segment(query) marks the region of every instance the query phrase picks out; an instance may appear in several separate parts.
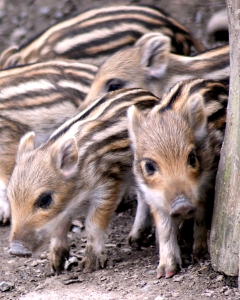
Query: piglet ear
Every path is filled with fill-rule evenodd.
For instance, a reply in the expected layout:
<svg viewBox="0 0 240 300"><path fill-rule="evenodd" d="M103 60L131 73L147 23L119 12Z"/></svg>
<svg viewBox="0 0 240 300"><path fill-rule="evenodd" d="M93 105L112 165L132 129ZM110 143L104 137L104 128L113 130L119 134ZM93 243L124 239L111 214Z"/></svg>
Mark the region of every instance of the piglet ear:
<svg viewBox="0 0 240 300"><path fill-rule="evenodd" d="M196 136L198 136L202 134L204 134L207 122L207 116L205 111L205 107L203 98L200 94L196 94L189 98L187 102L186 113L191 126L192 127L194 131Z"/></svg>
<svg viewBox="0 0 240 300"><path fill-rule="evenodd" d="M12 65L13 65L11 61L11 58L17 54L18 50L18 46L14 45L16 46L11 46L1 53L0 58L0 65L1 69L9 67ZM18 57L20 57L20 54L18 54Z"/></svg>
<svg viewBox="0 0 240 300"><path fill-rule="evenodd" d="M171 49L171 45L170 38L160 33L147 33L140 38L135 45L140 47L140 62L142 67L146 68L147 74L148 77L157 79L161 78L165 75Z"/></svg>
<svg viewBox="0 0 240 300"><path fill-rule="evenodd" d="M34 149L35 137L35 133L33 132L28 132L30 133L25 134L21 139L19 144L18 151L16 158L16 162L18 162L21 158L24 152L25 153L29 151L32 151Z"/></svg>
<svg viewBox="0 0 240 300"><path fill-rule="evenodd" d="M133 105L127 110L128 127L129 137L131 141L134 150L136 146L136 137L138 134L139 129L141 125L143 117L141 113L137 107Z"/></svg>
<svg viewBox="0 0 240 300"><path fill-rule="evenodd" d="M69 178L73 177L76 173L77 172L78 160L78 149L76 139L73 137L63 141L58 151L57 156L57 167L63 175L64 177Z"/></svg>

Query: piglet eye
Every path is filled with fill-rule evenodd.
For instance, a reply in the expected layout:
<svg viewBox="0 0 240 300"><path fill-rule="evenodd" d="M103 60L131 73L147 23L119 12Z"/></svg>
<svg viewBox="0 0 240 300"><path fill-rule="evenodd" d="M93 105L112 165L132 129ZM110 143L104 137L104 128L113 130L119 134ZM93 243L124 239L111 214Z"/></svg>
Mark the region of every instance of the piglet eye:
<svg viewBox="0 0 240 300"><path fill-rule="evenodd" d="M110 80L107 85L108 87L107 92L109 92L117 90L124 88L124 82L120 80L114 79L112 80Z"/></svg>
<svg viewBox="0 0 240 300"><path fill-rule="evenodd" d="M188 156L188 165L193 166L191 167L195 168L197 163L197 159L195 153L192 151L191 151Z"/></svg>
<svg viewBox="0 0 240 300"><path fill-rule="evenodd" d="M156 166L155 162L151 161L146 161L145 166L145 170L148 175L149 176L153 175L157 170L157 166Z"/></svg>
<svg viewBox="0 0 240 300"><path fill-rule="evenodd" d="M48 192L41 194L37 200L35 204L35 207L38 208L46 209L51 205L53 201L52 194Z"/></svg>

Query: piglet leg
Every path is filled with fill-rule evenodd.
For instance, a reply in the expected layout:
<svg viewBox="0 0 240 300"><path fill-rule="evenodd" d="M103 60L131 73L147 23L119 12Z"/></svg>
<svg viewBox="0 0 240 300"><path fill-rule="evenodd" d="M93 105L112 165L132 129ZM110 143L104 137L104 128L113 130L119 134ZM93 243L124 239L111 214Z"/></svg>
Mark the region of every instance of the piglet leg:
<svg viewBox="0 0 240 300"><path fill-rule="evenodd" d="M159 253L160 259L159 264L157 270L157 277L160 278L164 276L164 274L167 279L173 276L181 266L182 262L181 263L180 251L177 240L177 236L178 228L177 223L173 222L169 215L165 214L165 213L158 210L154 210L153 214L155 222L159 244Z"/></svg>

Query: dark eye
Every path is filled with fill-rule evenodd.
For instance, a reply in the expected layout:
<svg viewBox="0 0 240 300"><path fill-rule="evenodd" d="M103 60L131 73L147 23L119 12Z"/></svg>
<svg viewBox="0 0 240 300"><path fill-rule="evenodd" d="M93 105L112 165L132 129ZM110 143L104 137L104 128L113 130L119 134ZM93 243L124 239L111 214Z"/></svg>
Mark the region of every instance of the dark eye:
<svg viewBox="0 0 240 300"><path fill-rule="evenodd" d="M39 208L46 209L50 206L53 201L52 194L48 192L41 194L37 200L35 204L36 207Z"/></svg>
<svg viewBox="0 0 240 300"><path fill-rule="evenodd" d="M193 166L191 167L195 168L197 163L197 159L195 154L192 150L189 154L188 159L188 165Z"/></svg>
<svg viewBox="0 0 240 300"><path fill-rule="evenodd" d="M123 81L116 79L112 79L114 80L110 80L107 84L108 88L107 87L107 92L109 92L117 90L124 88L124 84L125 85Z"/></svg>
<svg viewBox="0 0 240 300"><path fill-rule="evenodd" d="M157 170L157 167L155 163L151 161L147 161L145 164L145 168L146 172L149 176L153 175Z"/></svg>

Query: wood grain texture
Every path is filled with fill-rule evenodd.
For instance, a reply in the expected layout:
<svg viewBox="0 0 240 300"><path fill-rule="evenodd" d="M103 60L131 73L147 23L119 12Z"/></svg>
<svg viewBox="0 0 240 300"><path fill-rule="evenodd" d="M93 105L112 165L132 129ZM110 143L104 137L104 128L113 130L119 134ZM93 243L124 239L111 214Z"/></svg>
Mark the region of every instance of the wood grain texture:
<svg viewBox="0 0 240 300"><path fill-rule="evenodd" d="M240 182L240 153L239 149L240 141L240 77L239 69L240 55L240 45L239 41L240 27L240 20L239 15L240 2L236 0L226 0L228 11L229 28L230 38L230 70L231 68L229 98L228 107L226 132L221 154L216 182L216 190L212 226L210 241L210 252L212 265L215 270L219 271L231 276L237 276L239 269L239 243L240 221L239 188Z"/></svg>

